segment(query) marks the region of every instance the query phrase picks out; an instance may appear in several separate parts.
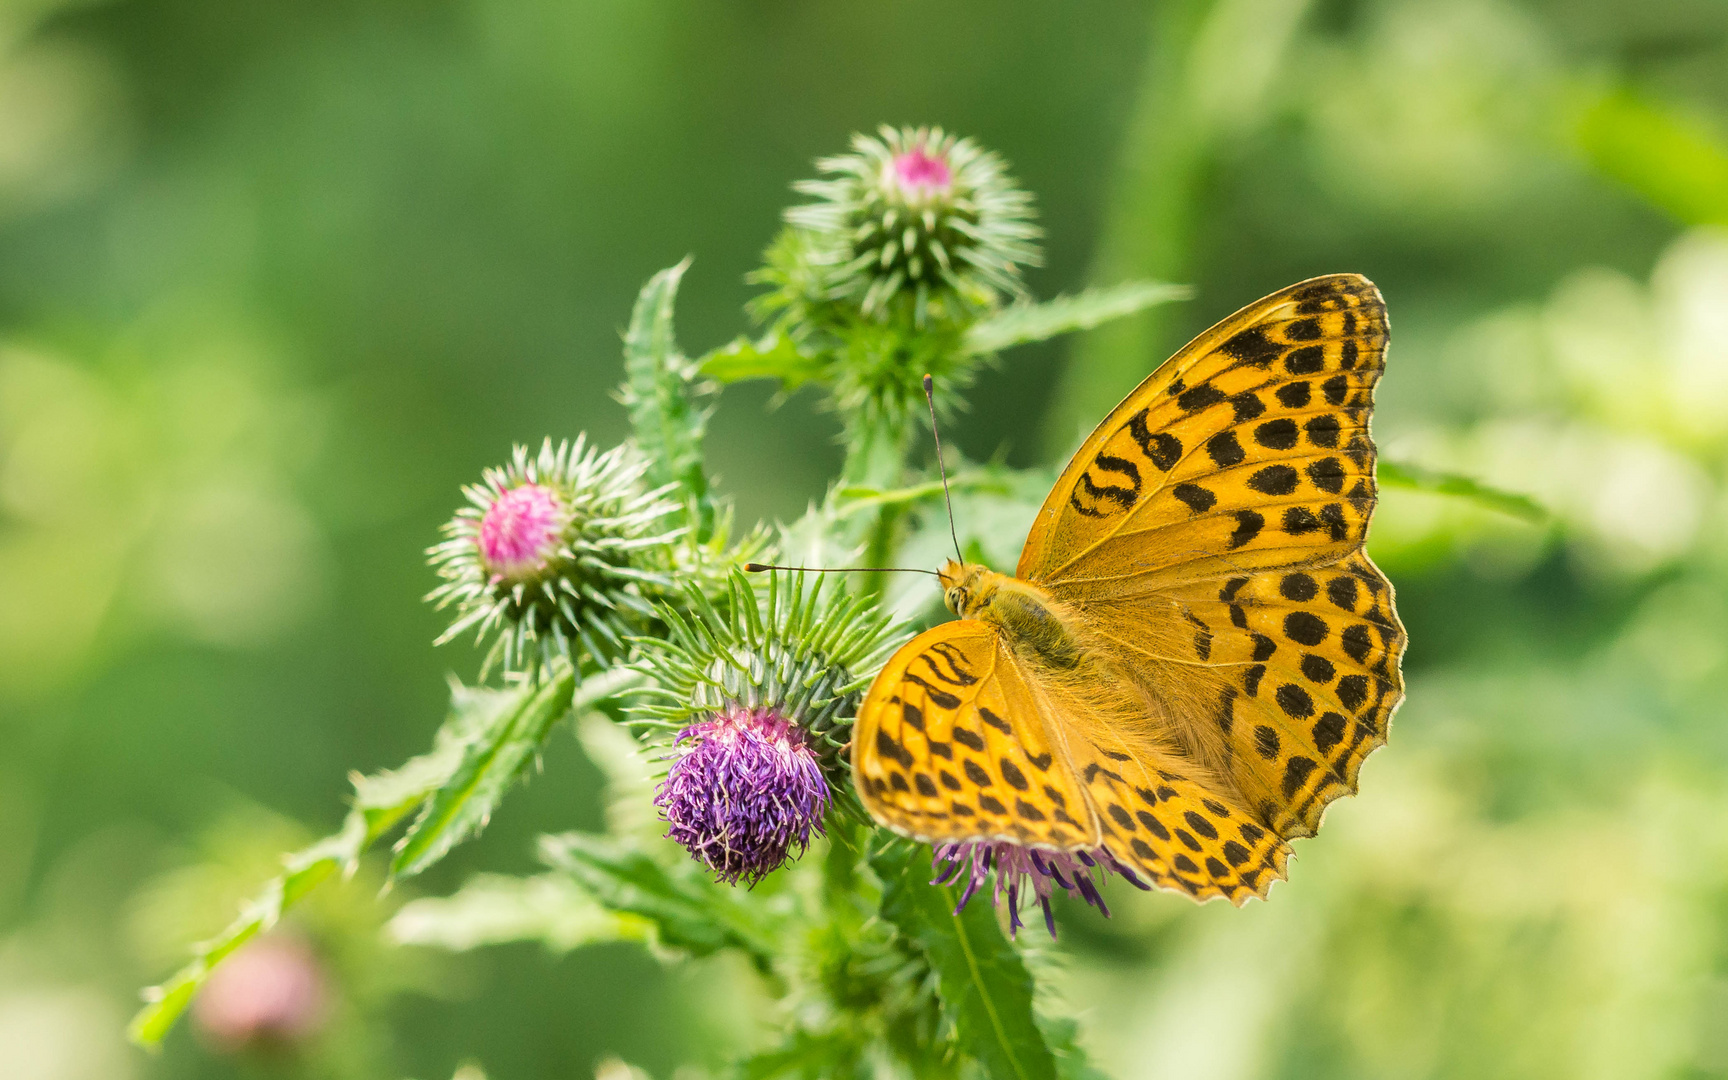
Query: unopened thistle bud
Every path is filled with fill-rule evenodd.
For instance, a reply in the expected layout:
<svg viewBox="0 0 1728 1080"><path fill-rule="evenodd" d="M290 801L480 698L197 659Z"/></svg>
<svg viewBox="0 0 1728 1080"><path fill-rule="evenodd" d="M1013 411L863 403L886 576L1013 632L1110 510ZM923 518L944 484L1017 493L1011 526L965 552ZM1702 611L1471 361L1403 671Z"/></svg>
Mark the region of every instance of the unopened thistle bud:
<svg viewBox="0 0 1728 1080"><path fill-rule="evenodd" d="M877 138L855 135L851 153L818 161L817 165L829 178L800 182L795 189L818 200L787 211L787 221L810 234L812 263L821 269L825 297L851 303L867 318L883 319L898 307L907 307L920 327L937 308L953 315L1024 293L1019 268L1039 262L1031 198L1011 181L999 156L936 128L883 128Z"/></svg>
<svg viewBox="0 0 1728 1080"><path fill-rule="evenodd" d="M649 701L633 710L639 724L675 733L668 748L669 769L654 798L668 824L668 834L724 881L753 883L804 850L835 797L832 785L843 773L842 758L861 691L890 642L887 619L861 598L823 597L821 580L806 588L803 578L772 578L761 592L741 576L733 577L727 596L717 603L690 589L687 617L668 607L662 615L672 631L647 652L647 666L657 686Z"/></svg>
<svg viewBox="0 0 1728 1080"><path fill-rule="evenodd" d="M484 667L534 671L554 656L612 658L622 654L626 637L640 632L658 616L652 600L672 589L670 545L684 531L675 525L681 508L661 490L645 491L642 481L648 463L627 445L600 454L579 438L575 443L545 444L536 456L518 446L509 465L485 471L481 482L463 489L469 503L442 529L446 539L427 552L443 583L427 597L440 608L455 607L452 625L438 640L441 644L469 631L492 641Z"/></svg>

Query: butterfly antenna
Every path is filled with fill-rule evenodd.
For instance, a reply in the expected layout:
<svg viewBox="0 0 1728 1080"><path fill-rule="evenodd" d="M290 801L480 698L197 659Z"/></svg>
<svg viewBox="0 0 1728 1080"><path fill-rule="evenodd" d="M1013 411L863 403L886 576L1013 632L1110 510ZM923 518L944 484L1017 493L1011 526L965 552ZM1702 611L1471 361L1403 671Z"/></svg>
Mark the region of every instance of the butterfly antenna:
<svg viewBox="0 0 1728 1080"><path fill-rule="evenodd" d="M940 577L935 571L913 568L887 568L883 567L863 568L816 568L763 564L751 562L743 565L743 570L748 573L758 573L770 571L786 571L806 573L856 573L879 572L903 572L922 573Z"/></svg>
<svg viewBox="0 0 1728 1080"><path fill-rule="evenodd" d="M950 492L944 464L933 397L933 377L926 373L923 378L923 387L929 411L936 451L936 457L942 482L945 502L950 530L958 562L965 563L958 540L955 526Z"/></svg>

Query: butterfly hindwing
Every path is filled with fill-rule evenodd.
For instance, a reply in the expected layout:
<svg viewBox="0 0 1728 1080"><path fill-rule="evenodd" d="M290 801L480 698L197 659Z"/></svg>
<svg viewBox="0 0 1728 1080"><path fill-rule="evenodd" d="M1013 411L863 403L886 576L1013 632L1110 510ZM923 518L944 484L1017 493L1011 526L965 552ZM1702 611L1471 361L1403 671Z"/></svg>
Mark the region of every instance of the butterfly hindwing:
<svg viewBox="0 0 1728 1080"><path fill-rule="evenodd" d="M868 810L879 821L904 834L927 841L998 839L1059 849L1095 845L1097 829L1064 751L1050 734L1025 674L1003 645L999 631L982 621L961 619L939 625L913 639L892 657L868 691L854 728L852 758L857 789Z"/></svg>
<svg viewBox="0 0 1728 1080"><path fill-rule="evenodd" d="M1361 546L1375 502L1374 449L1368 431L1374 387L1383 366L1387 330L1384 306L1374 285L1358 275L1335 275L1299 283L1249 306L1202 334L1156 371L1105 419L1074 457L1038 513L1015 576L1051 587L1066 599L1151 591L1177 582L1263 567L1329 564Z"/></svg>
<svg viewBox="0 0 1728 1080"><path fill-rule="evenodd" d="M1150 883L1203 901L1221 895L1240 905L1252 896L1264 897L1272 882L1283 877L1288 854L1287 844L1230 795L1195 777L1192 764L1148 749L1107 731L1074 741L1073 762L1092 803L1098 807L1102 841L1115 858Z"/></svg>
<svg viewBox="0 0 1728 1080"><path fill-rule="evenodd" d="M1289 838L1314 834L1328 802L1356 791L1359 768L1367 755L1385 743L1391 715L1404 696L1400 664L1406 638L1393 606L1392 586L1363 552L1325 568L1261 572L1188 587L1175 595L1189 617L1207 628L1210 670L1223 676L1218 707L1211 718L1229 744L1232 777L1267 823Z"/></svg>

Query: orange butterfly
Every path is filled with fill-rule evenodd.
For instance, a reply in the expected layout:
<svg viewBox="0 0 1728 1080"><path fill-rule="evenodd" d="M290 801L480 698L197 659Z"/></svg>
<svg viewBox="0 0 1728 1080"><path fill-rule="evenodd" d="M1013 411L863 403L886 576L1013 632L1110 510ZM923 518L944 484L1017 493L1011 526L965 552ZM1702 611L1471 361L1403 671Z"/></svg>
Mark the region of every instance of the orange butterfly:
<svg viewBox="0 0 1728 1080"><path fill-rule="evenodd" d="M1393 588L1362 550L1377 495L1369 418L1389 336L1384 306L1376 286L1356 274L1301 281L1250 305L1203 333L1153 373L1097 427L1068 465L1038 513L1013 577L951 560L940 573L947 606L960 617L925 632L900 649L874 680L857 717L851 752L856 788L878 823L934 846L946 880L966 877L962 905L996 872L995 892L1009 891L1011 929L1028 882L1054 934L1049 898L1058 886L1104 908L1091 874L1111 871L1203 900L1222 895L1239 905L1285 876L1290 840L1314 834L1328 802L1355 791L1360 763L1386 740L1388 723L1403 694L1400 661L1406 638L1393 606Z"/></svg>

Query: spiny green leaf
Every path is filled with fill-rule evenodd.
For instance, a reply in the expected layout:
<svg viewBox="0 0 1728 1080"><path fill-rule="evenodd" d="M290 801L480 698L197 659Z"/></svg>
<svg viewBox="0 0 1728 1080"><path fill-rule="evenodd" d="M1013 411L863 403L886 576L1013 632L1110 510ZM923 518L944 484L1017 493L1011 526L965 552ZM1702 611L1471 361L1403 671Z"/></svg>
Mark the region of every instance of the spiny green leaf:
<svg viewBox="0 0 1728 1080"><path fill-rule="evenodd" d="M965 339L965 350L974 354L999 351L1016 345L1040 341L1064 334L1082 330L1159 305L1189 298L1193 290L1188 286L1148 281L1131 281L1108 287L1091 287L1074 296L1062 296L1040 303L1015 303L981 320L968 329Z"/></svg>
<svg viewBox="0 0 1728 1080"><path fill-rule="evenodd" d="M959 894L954 887L929 884L930 868L923 848L898 838L879 843L869 862L883 885L881 915L922 949L937 977L944 1014L953 1021L960 1050L981 1064L992 1080L1056 1080L1056 1063L1034 1016L1033 981L1016 949L1002 934L990 905L979 899L955 915Z"/></svg>
<svg viewBox="0 0 1728 1080"><path fill-rule="evenodd" d="M802 351L788 335L777 330L756 341L741 336L729 344L706 354L698 360L698 369L703 376L725 383L761 378L780 379L784 389L791 390L823 373L824 363L820 358Z"/></svg>
<svg viewBox="0 0 1728 1080"><path fill-rule="evenodd" d="M290 907L334 875L352 873L365 851L453 783L461 788L465 770L483 748L493 745L495 733L537 713L522 707L520 692L469 688L457 683L452 686L452 710L434 738L434 748L394 770L370 776L353 776L356 797L340 831L284 859L284 873L266 884L222 933L195 947L192 961L164 984L145 990L146 1004L128 1026L129 1037L140 1046L154 1049L164 1038L217 964L258 934L272 928ZM643 677L633 670L617 669L584 682L573 702L582 710L637 685ZM422 857L417 866L422 870L433 861ZM537 695L530 692L527 704L532 705Z"/></svg>
<svg viewBox="0 0 1728 1080"><path fill-rule="evenodd" d="M259 894L221 934L195 947L193 960L166 983L143 992L148 1004L132 1019L127 1032L133 1042L148 1049L157 1048L217 964L256 935L273 927L288 908L335 874L351 872L365 850L407 816L432 788L409 791L404 784L385 783L357 798L340 831L285 859L285 873L267 883ZM436 751L405 766L398 774L412 773L436 786Z"/></svg>
<svg viewBox="0 0 1728 1080"><path fill-rule="evenodd" d="M390 921L387 931L396 943L432 946L457 951L514 941L538 941L554 952L564 953L589 944L619 941L642 941L648 938L652 925L638 916L607 910L564 874L544 874L525 878L485 874L470 879L451 897L417 899L404 906Z"/></svg>
<svg viewBox="0 0 1728 1080"><path fill-rule="evenodd" d="M698 369L679 352L674 333L674 304L681 279L690 264L689 259L656 274L640 291L625 338L625 380L619 394L629 413L636 442L653 463L648 476L655 485L677 483L682 500L693 508L698 539L706 540L713 531L715 510L704 468L702 442L711 409L698 403L703 394Z"/></svg>
<svg viewBox="0 0 1728 1080"><path fill-rule="evenodd" d="M740 948L765 970L777 951L774 929L758 905L741 902L730 887L716 885L695 862L680 863L677 872L670 871L636 845L611 838L578 833L542 837L539 851L544 862L568 875L607 909L641 917L653 924L660 943L701 957L728 947Z"/></svg>
<svg viewBox="0 0 1728 1080"><path fill-rule="evenodd" d="M457 707L477 710L482 716L468 721L478 733L466 742L459 764L433 794L396 849L391 868L394 877L412 877L439 861L452 847L484 828L497 804L536 759L554 725L571 711L578 685L573 672L566 667L548 681L504 691L476 691ZM581 685L583 707L638 685L643 677L635 670L619 668L589 678Z"/></svg>
<svg viewBox="0 0 1728 1080"><path fill-rule="evenodd" d="M1383 459L1377 463L1376 478L1381 485L1425 491L1468 499L1491 509L1537 524L1545 523L1551 516L1548 510L1529 496L1502 490L1482 483L1466 475L1430 469L1405 463L1390 462Z"/></svg>

